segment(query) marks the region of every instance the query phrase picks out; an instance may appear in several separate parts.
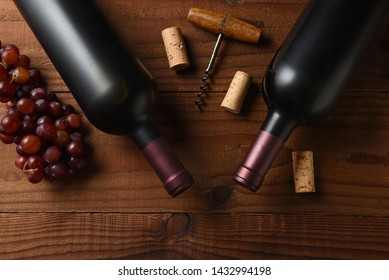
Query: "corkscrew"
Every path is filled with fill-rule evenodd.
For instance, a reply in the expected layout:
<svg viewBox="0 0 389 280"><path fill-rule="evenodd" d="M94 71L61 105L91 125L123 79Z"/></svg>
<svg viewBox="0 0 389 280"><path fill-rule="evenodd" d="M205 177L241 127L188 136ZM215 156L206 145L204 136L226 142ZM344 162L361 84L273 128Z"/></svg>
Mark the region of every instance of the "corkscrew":
<svg viewBox="0 0 389 280"><path fill-rule="evenodd" d="M213 67L213 65L216 59L217 54L221 44L223 38L223 34L221 32L218 36L218 38L212 54L208 65L204 72L204 75L202 79L202 84L200 87L200 91L201 92L197 93L197 97L195 101L195 106L198 111L202 111L201 105L205 104L204 103L203 95L207 96L207 92L209 85L210 73Z"/></svg>
<svg viewBox="0 0 389 280"><path fill-rule="evenodd" d="M191 8L188 15L188 21L199 27L214 33L218 34L218 37L208 65L204 72L204 75L202 79L202 84L200 87L200 92L197 93L197 97L195 101L195 106L198 111L202 111L202 105L206 105L203 97L209 96L206 94L210 84L210 73L212 69L222 42L223 38L226 37L241 41L255 44L258 43L261 33L261 29L255 26L231 16L197 8Z"/></svg>

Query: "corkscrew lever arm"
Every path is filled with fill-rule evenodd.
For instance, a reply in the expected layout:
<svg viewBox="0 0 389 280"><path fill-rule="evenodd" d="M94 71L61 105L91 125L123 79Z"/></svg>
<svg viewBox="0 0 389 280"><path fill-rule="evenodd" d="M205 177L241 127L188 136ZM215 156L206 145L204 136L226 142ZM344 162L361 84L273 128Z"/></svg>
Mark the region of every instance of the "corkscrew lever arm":
<svg viewBox="0 0 389 280"><path fill-rule="evenodd" d="M206 74L210 72L211 71L217 55L219 49L222 41L223 39L223 34L219 34L212 54L208 65L205 71Z"/></svg>

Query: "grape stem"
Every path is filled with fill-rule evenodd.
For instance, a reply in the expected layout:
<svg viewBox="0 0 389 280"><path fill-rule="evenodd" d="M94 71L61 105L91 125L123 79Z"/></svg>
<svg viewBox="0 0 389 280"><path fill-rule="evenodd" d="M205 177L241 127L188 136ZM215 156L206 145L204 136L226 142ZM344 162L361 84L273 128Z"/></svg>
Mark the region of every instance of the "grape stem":
<svg viewBox="0 0 389 280"><path fill-rule="evenodd" d="M23 172L25 172L25 173L38 171L38 168L32 169L28 168L30 169L27 169L28 163L28 161L26 161L23 167Z"/></svg>
<svg viewBox="0 0 389 280"><path fill-rule="evenodd" d="M1 60L0 65L3 66L6 70L8 67L8 66L6 62L2 61Z"/></svg>

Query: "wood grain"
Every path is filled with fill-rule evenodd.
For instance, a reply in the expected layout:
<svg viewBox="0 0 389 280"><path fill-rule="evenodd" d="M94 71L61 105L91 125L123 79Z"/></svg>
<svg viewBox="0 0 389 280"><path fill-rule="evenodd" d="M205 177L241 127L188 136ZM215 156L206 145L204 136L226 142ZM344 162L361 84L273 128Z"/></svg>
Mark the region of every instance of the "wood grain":
<svg viewBox="0 0 389 280"><path fill-rule="evenodd" d="M195 184L189 191L174 199L167 195L159 180L132 141L126 137L107 135L93 128L84 116L90 162L83 174L61 182L30 185L14 164L16 154L14 145L0 145L0 259L113 259L214 258L295 259L304 258L385 259L389 257L388 232L389 200L389 82L387 74L389 69L389 17L384 21L357 70L340 104L332 114L318 123L303 125L296 129L277 158L259 191L254 194L234 184L232 174L244 156L267 113L261 90L261 81L266 68L308 1L304 0L196 1L184 0L138 1L116 0L96 0L113 26L153 75L159 88L154 118L173 149L195 178ZM186 20L188 9L195 6L235 16L263 29L262 38L257 46L231 40L224 41L216 62L205 113L198 113L194 106L195 95L216 41L215 35L195 27ZM56 92L63 101L72 104L80 111L67 88L11 0L0 0L0 40L4 43L13 43L31 57L32 65L42 70L48 88ZM294 194L291 151L310 150L314 152L316 194ZM169 69L161 34L162 29L173 25L181 27L192 67L176 73ZM253 76L253 82L239 115L224 111L220 106L233 76L238 69ZM0 115L5 114L4 106L0 106Z"/></svg>
<svg viewBox="0 0 389 280"><path fill-rule="evenodd" d="M385 217L318 215L309 214L303 215L241 214L180 214L174 213L152 214L82 213L70 215L62 213L42 213L28 214L27 219L25 214L16 214L2 213L0 217L0 222L3 226L0 232L1 243L0 259L88 259L92 257L96 259L387 259L389 255L389 219Z"/></svg>

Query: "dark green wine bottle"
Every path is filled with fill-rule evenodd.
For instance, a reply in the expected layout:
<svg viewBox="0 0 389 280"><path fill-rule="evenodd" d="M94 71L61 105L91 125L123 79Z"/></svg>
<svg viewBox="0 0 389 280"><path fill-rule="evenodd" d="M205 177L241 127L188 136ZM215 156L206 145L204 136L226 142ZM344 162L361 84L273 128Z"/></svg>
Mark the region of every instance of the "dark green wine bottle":
<svg viewBox="0 0 389 280"><path fill-rule="evenodd" d="M255 192L262 183L264 177L284 143L297 125L304 122L316 121L330 113L339 101L362 56L369 45L379 25L387 13L389 5L389 0L311 0L274 58L264 77L263 84L264 95L269 109L268 115L252 145L241 164L234 174L234 181Z"/></svg>
<svg viewBox="0 0 389 280"><path fill-rule="evenodd" d="M156 128L151 118L151 112L155 90L152 78L141 64L120 39L105 19L101 12L95 5L93 0L13 0L39 41L90 122L99 129L105 132L115 134L121 134L130 136L142 151L162 181L168 192L173 196L180 194L193 184L193 178L176 157Z"/></svg>

